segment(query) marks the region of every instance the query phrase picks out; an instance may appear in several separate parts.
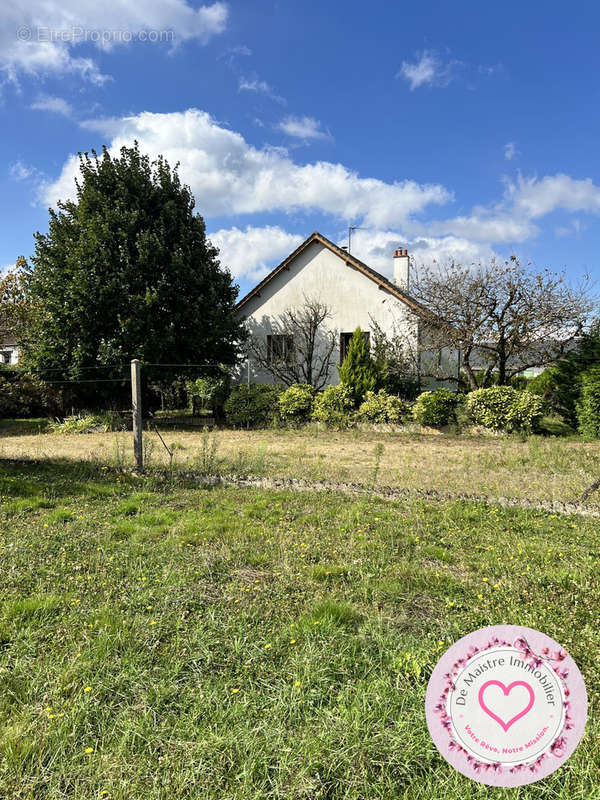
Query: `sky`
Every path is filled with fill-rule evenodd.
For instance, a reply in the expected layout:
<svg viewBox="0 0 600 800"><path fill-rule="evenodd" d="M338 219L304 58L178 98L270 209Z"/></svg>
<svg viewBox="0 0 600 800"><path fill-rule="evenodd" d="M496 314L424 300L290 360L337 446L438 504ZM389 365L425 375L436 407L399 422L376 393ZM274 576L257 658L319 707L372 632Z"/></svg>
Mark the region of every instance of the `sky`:
<svg viewBox="0 0 600 800"><path fill-rule="evenodd" d="M355 226L351 252L389 277L395 247L407 248L419 266L454 259L463 263L515 255L542 268L566 272L571 280L599 276L600 143L600 6L595 2L429 2L302 0L235 0L204 4L188 0L22 0L0 9L0 121L2 162L0 166L0 270L33 253L35 231L47 231L49 207L73 195L78 153L107 146L113 152L137 139L144 153L165 156L191 188L211 238L244 294L316 229L339 244L347 244L348 226Z"/></svg>

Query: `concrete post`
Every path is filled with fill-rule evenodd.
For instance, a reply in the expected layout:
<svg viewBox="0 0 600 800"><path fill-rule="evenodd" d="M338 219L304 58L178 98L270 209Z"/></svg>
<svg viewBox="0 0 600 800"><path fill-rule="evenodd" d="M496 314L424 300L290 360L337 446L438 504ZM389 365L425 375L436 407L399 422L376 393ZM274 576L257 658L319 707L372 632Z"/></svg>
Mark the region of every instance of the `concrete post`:
<svg viewBox="0 0 600 800"><path fill-rule="evenodd" d="M138 470L143 470L142 420L142 403L141 380L141 365L138 359L131 360L131 381L132 401L133 423L133 434L134 456Z"/></svg>

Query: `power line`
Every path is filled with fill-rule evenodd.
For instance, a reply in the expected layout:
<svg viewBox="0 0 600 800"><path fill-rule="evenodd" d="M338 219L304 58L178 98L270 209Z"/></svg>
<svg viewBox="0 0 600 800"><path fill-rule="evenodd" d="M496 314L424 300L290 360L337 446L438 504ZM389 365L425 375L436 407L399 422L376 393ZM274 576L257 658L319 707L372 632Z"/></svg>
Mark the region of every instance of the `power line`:
<svg viewBox="0 0 600 800"><path fill-rule="evenodd" d="M132 381L128 378L122 377L124 378L102 379L92 379L72 380L50 381L46 381L44 382L50 385L59 384L69 384L92 383L103 383L112 382L125 383L129 383Z"/></svg>

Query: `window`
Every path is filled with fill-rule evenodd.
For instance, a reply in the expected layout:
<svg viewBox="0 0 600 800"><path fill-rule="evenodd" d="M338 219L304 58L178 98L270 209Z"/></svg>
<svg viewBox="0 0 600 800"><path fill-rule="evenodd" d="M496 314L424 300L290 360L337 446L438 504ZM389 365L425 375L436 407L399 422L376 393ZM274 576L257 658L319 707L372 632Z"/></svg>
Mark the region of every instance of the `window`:
<svg viewBox="0 0 600 800"><path fill-rule="evenodd" d="M6 364L10 364L11 362L11 351L0 351L0 363Z"/></svg>
<svg viewBox="0 0 600 800"><path fill-rule="evenodd" d="M340 365L342 364L346 357L350 341L353 335L353 332L341 332L340 335ZM367 346L369 349L370 336L370 332L364 332L364 335Z"/></svg>
<svg viewBox="0 0 600 800"><path fill-rule="evenodd" d="M267 335L267 358L269 363L283 362L288 363L292 362L294 357L294 343L292 335L282 334L274 334L272 335Z"/></svg>

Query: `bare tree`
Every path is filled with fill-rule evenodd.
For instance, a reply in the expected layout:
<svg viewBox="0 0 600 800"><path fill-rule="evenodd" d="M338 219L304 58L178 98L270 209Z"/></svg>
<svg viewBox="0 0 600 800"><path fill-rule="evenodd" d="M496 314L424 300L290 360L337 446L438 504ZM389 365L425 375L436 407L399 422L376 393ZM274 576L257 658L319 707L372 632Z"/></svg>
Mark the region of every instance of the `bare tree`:
<svg viewBox="0 0 600 800"><path fill-rule="evenodd" d="M336 347L337 336L335 331L328 329L325 324L331 317L331 311L329 307L317 299L303 295L303 305L297 308L289 308L270 322L269 332L263 328L251 330L249 345L250 352L259 365L271 373L276 379L289 386L295 383L306 383L319 390L326 386L333 363L333 354Z"/></svg>
<svg viewBox="0 0 600 800"><path fill-rule="evenodd" d="M454 263L448 265L424 268L414 279L411 293L432 314L421 348L429 350L449 346L461 349L463 367L471 388L490 384L494 373L500 385L509 383L510 378L530 367L546 365L556 360L582 331L594 306L590 281L587 277L577 286L568 285L564 273L538 272L529 264L523 267L513 255L508 261L466 266ZM482 381L478 382L476 371L483 371Z"/></svg>

